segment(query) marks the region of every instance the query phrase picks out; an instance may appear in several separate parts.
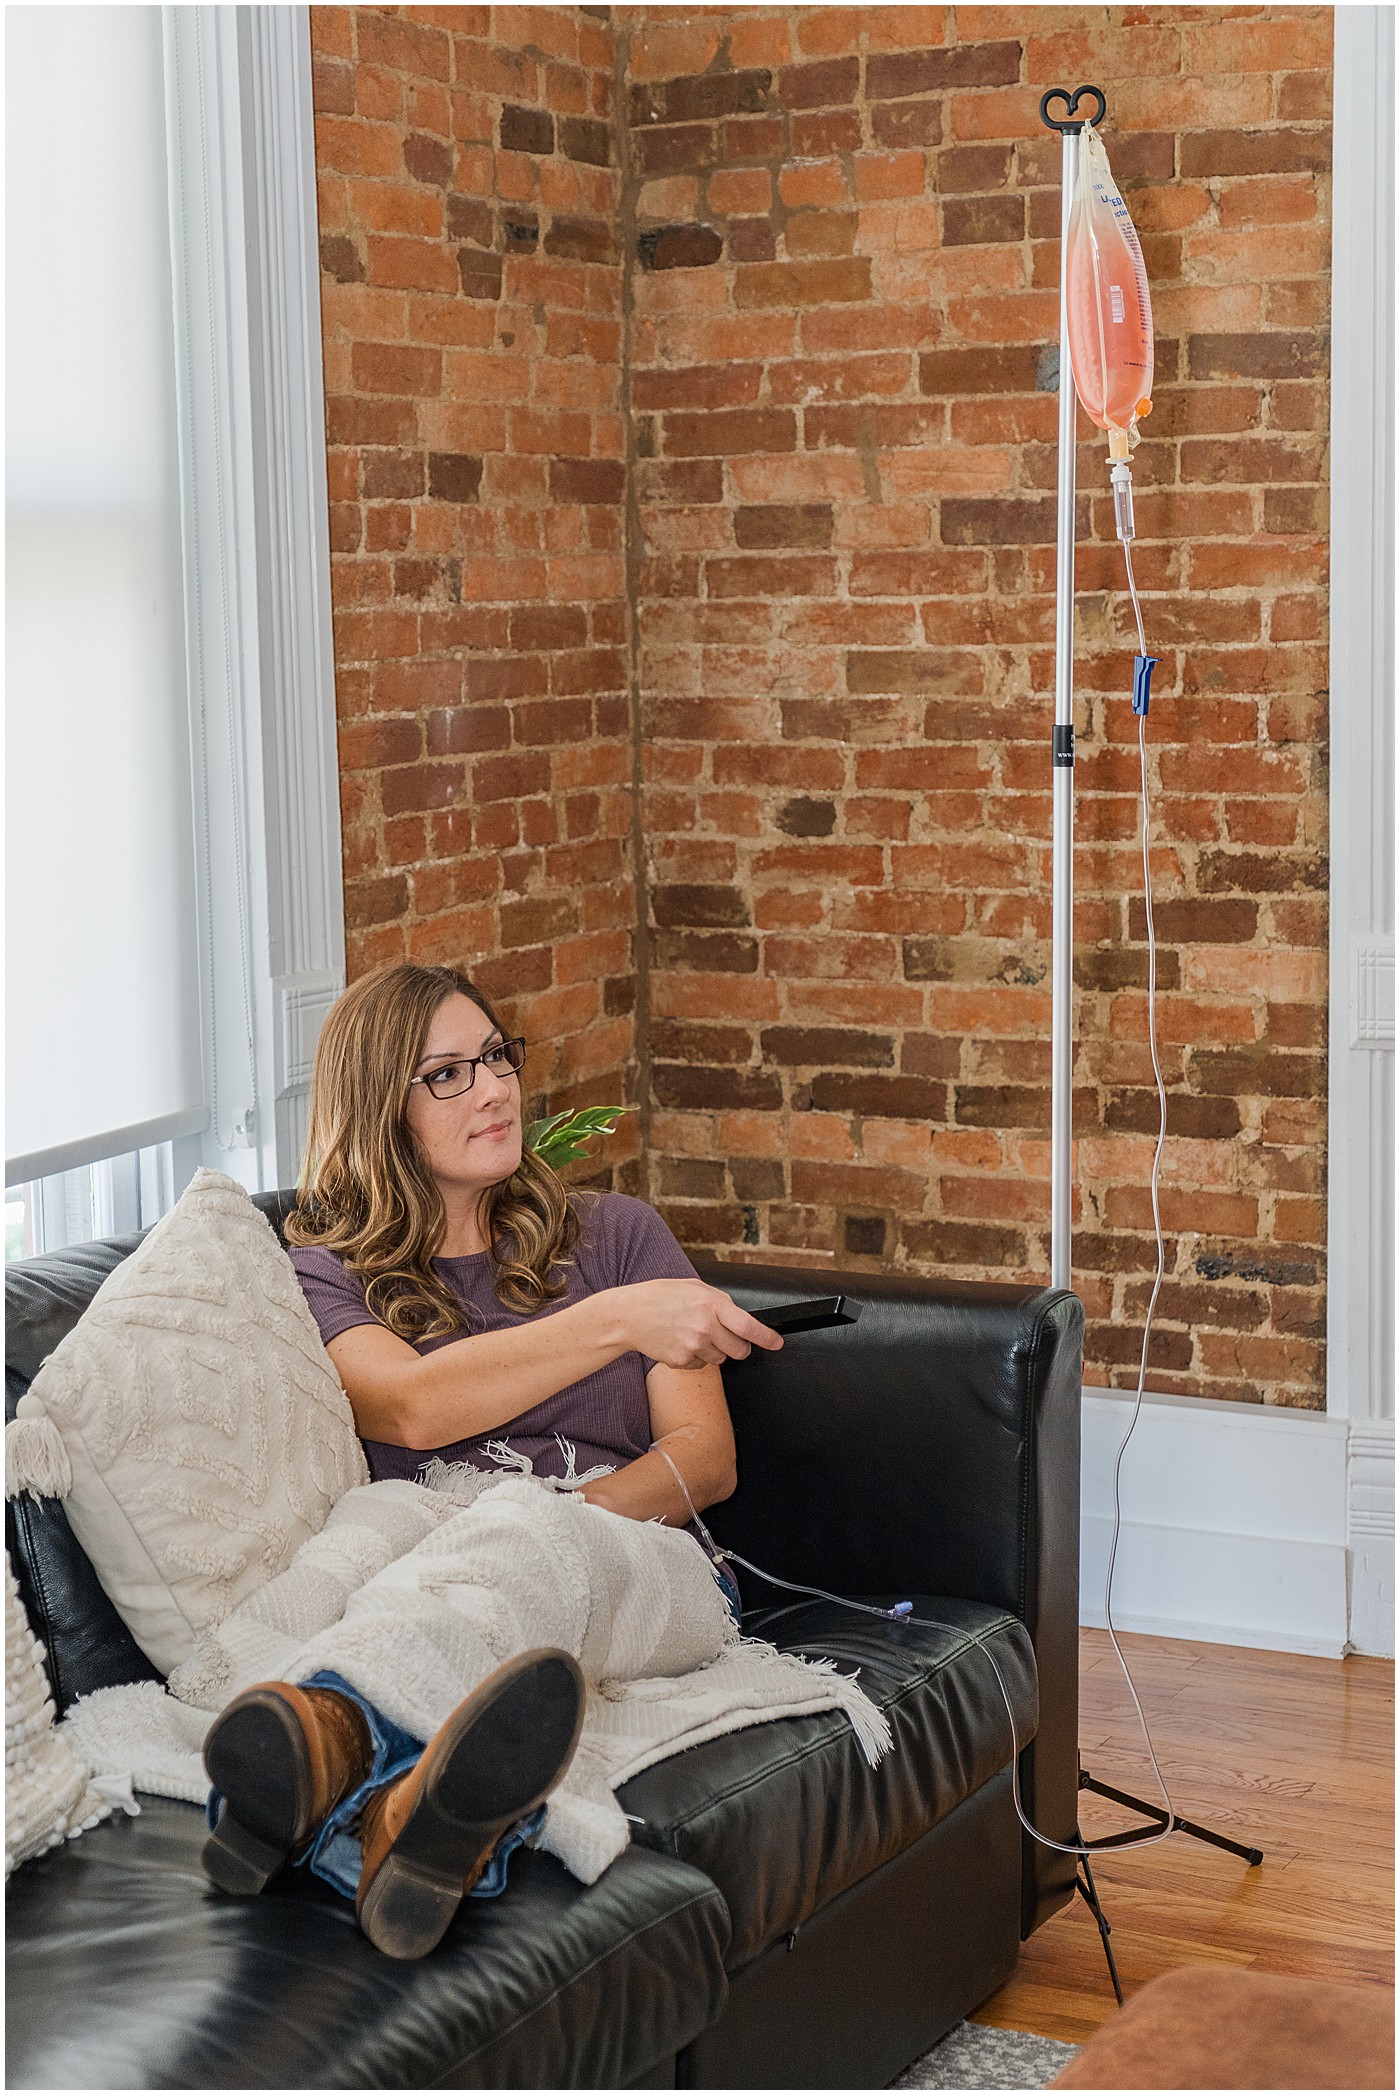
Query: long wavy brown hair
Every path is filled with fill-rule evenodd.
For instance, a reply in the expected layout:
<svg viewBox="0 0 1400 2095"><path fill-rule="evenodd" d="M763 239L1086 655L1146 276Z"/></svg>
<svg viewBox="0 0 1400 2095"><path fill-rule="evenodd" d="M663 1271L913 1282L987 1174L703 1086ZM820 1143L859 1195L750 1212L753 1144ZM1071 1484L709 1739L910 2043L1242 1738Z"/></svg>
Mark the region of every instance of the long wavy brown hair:
<svg viewBox="0 0 1400 2095"><path fill-rule="evenodd" d="M322 1027L313 1068L309 1135L298 1203L286 1221L285 1234L291 1244L321 1246L334 1252L364 1285L369 1307L391 1330L411 1343L461 1330L468 1324L461 1305L432 1267L446 1228L445 1204L407 1123L409 1089L437 1006L454 994L466 996L500 1031L500 1021L486 995L455 967L406 964L384 966L362 977L336 1002ZM496 1295L507 1308L529 1315L561 1295L567 1282L557 1269L569 1265L580 1234L580 1220L569 1192L551 1167L526 1147L516 1172L486 1193L482 1218Z"/></svg>

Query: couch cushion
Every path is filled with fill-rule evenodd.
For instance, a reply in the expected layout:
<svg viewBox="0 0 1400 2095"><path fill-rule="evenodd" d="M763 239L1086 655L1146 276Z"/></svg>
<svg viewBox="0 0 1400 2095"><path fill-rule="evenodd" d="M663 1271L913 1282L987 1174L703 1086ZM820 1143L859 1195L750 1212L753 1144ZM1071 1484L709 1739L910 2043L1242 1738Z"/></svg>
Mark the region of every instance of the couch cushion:
<svg viewBox="0 0 1400 2095"><path fill-rule="evenodd" d="M419 1963L397 1963L376 1952L359 1931L351 1904L300 1870L256 1900L225 1898L199 1870L204 1816L193 1806L146 1798L139 1819L116 1819L19 1869L8 1885L7 2086L25 2088L619 2087L643 2079L712 2021L724 2003L728 1919L716 1889L684 1862L630 1848L590 1888L579 1887L553 1858L524 1850L512 1859L508 1889L498 1900L466 1900L441 1948Z"/></svg>
<svg viewBox="0 0 1400 2095"><path fill-rule="evenodd" d="M1013 1753L1007 1711L983 1646L992 1653L1006 1681L1023 1747L1036 1731L1037 1703L1032 1647L1023 1625L1003 1609L967 1601L914 1596L914 1616L904 1623L881 1621L820 1601L745 1615L744 1629L814 1659L832 1658L843 1672L858 1670L863 1686L891 1720L895 1747L873 1771L844 1719L831 1714L772 1722L709 1741L646 1770L618 1791L624 1809L640 1818L633 1839L693 1864L720 1886L733 1926L729 1969L736 1970L779 1936L792 1931L853 1884L900 1853L1009 1763ZM874 1596L879 1605L905 1596Z"/></svg>

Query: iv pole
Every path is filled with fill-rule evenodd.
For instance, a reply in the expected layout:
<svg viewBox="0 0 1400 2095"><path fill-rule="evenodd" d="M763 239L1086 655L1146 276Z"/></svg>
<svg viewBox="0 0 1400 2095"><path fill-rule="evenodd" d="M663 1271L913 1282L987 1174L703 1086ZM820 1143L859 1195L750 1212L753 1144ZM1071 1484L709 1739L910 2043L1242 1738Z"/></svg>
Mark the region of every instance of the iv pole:
<svg viewBox="0 0 1400 2095"><path fill-rule="evenodd" d="M1055 666L1055 705L1052 741L1052 1049L1051 1287L1071 1288L1073 1082L1073 860L1074 704L1073 693L1076 497L1077 396L1071 369L1066 264L1079 137L1085 120L1099 126L1107 110L1102 89L1086 84L1073 91L1049 88L1039 102L1041 121L1062 137L1062 178ZM1080 1763L1078 1785L1136 1811L1152 1822L1131 1832L1085 1843L1076 1824L1075 1840L1087 1848L1120 1846L1157 1835L1168 1821L1160 1807L1099 1782ZM1118 2005L1124 1998L1110 1939L1111 1928L1101 1906L1087 1853L1077 1865L1076 1884L1098 1927ZM1175 1815L1174 1828L1238 1855L1253 1866L1263 1862L1262 1853ZM1087 118L1075 115L1080 103L1091 96L1096 106ZM1064 104L1063 117L1049 114L1050 103Z"/></svg>
<svg viewBox="0 0 1400 2095"><path fill-rule="evenodd" d="M1073 1020L1073 813L1074 722L1073 685L1077 398L1071 375L1066 258L1079 135L1084 121L1073 114L1085 95L1096 98L1095 124L1106 112L1106 99L1098 87L1082 86L1071 95L1065 89L1049 89L1039 103L1042 122L1062 136L1062 177L1057 536L1054 728L1052 742L1053 825L1052 830L1052 1143L1051 1166L1051 1286L1068 1289L1071 1283ZM1047 105L1054 99L1066 103L1066 118L1051 118Z"/></svg>

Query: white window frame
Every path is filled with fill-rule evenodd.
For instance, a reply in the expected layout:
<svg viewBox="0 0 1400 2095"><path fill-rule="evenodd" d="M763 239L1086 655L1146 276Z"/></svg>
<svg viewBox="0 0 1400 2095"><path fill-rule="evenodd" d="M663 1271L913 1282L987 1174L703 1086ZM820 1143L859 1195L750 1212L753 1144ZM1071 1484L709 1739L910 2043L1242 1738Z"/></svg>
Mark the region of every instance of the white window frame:
<svg viewBox="0 0 1400 2095"><path fill-rule="evenodd" d="M294 1184L305 1140L312 1050L326 1011L343 988L345 972L309 9L303 6L174 6L162 7L194 806L207 1123L152 1149L133 1128L131 1151L33 1180L26 1193L36 1251L147 1224L168 1208L201 1164L225 1171L256 1192Z"/></svg>
<svg viewBox="0 0 1400 2095"><path fill-rule="evenodd" d="M176 307L189 317L177 350L182 472L188 519L187 614L197 805L202 801L198 893L206 987L205 1052L211 1127L176 1150L181 1184L200 1162L228 1172L256 1191L294 1183L305 1138L311 1056L323 1016L344 985L344 947L309 11L306 7L175 6L164 8Z"/></svg>

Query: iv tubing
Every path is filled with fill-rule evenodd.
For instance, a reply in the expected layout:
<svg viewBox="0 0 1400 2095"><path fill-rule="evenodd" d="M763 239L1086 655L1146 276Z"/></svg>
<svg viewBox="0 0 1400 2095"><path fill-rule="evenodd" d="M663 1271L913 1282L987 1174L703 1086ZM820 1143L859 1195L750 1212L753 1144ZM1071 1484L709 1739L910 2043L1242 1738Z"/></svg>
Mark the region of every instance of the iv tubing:
<svg viewBox="0 0 1400 2095"><path fill-rule="evenodd" d="M1150 857L1151 804L1145 735L1147 715L1138 717L1138 731L1142 812L1143 883L1149 964L1148 997L1148 1038L1159 1108L1159 1124L1150 1180L1156 1254L1154 1282L1145 1317L1139 1375L1133 1415L1116 1458L1114 1473L1114 1523L1105 1590L1105 1616L1109 1636L1134 1702L1154 1772L1168 1812L1167 1832L1171 1830L1174 1812L1132 1678L1116 1636L1111 1613L1112 1586L1121 1526L1120 1482L1123 1459L1143 1404L1152 1325L1164 1275L1165 1256L1159 1197L1160 1172L1167 1131L1167 1095L1159 1058L1156 1025L1157 957ZM1130 541L1124 538L1123 545L1128 586L1142 655L1147 653L1141 607L1134 576Z"/></svg>
<svg viewBox="0 0 1400 2095"><path fill-rule="evenodd" d="M717 1544L697 1511L683 1476L665 1448L653 1444L652 1452L660 1454L670 1469L681 1491L694 1523L714 1556L737 1563L767 1583L787 1591L824 1599L837 1605L885 1619L905 1619L909 1603L896 1611L854 1601L826 1590L793 1583L767 1573L735 1553Z"/></svg>
<svg viewBox="0 0 1400 2095"><path fill-rule="evenodd" d="M1013 1803L1022 1828L1041 1845L1061 1853L1088 1856L1153 1845L1167 1838L1178 1824L1138 1694L1112 1620L1112 1592L1121 1527L1121 1474L1124 1457L1141 1413L1153 1321L1165 1271L1165 1249L1160 1215L1159 1180L1167 1129L1167 1095L1158 1052L1156 1022L1157 958L1150 861L1151 804L1145 735L1146 715L1138 716L1138 731L1142 813L1143 880L1149 963L1148 998L1148 1038L1159 1106L1159 1123L1150 1183L1156 1250L1156 1273L1145 1317L1138 1383L1132 1416L1117 1453L1113 1475L1114 1518L1105 1583L1104 1612L1110 1641L1129 1690L1166 1812L1165 1824L1155 1834L1134 1834L1119 1842L1109 1837L1091 1844L1056 1841L1040 1832L1028 1819L1021 1803L1018 1762L1021 1749L1012 1703L1000 1668L987 1645L971 1640L992 1667L1008 1715L1013 1747L1011 1766ZM666 1449L655 1447L673 1474L694 1523L713 1555L738 1564L771 1586L817 1598L883 1619L904 1620L912 1614L909 1601L884 1609L772 1575L715 1542L697 1510L683 1476ZM1126 482L1124 501L1115 485L1115 514L1124 554L1127 581L1141 656L1147 654L1143 616L1133 568L1131 482L1125 465L1114 467L1114 477Z"/></svg>
<svg viewBox="0 0 1400 2095"><path fill-rule="evenodd" d="M1130 541L1125 538L1123 544L1128 588L1137 629L1140 655L1146 656L1147 650L1142 613L1134 576ZM1148 802L1144 751L1143 764L1144 850L1146 854L1146 833ZM1151 918L1150 868L1145 855L1144 866L1148 920L1150 928ZM1149 944L1155 962L1155 943L1151 937L1149 928Z"/></svg>
<svg viewBox="0 0 1400 2095"><path fill-rule="evenodd" d="M1016 1730L1014 1710L999 1666L987 1646L973 1640L992 1668L1007 1712L1013 1746L1011 1767L1013 1803L1022 1828L1041 1845L1061 1853L1088 1856L1153 1845L1168 1837L1178 1823L1138 1694L1112 1620L1112 1591L1121 1526L1121 1471L1124 1458L1143 1405L1152 1325L1164 1275L1165 1253L1160 1214L1159 1179L1167 1126L1167 1096L1158 1053L1156 1025L1157 960L1150 863L1151 806L1145 736L1146 716L1138 716L1142 816L1143 877L1149 963L1148 1002L1149 1044L1158 1098L1159 1124L1150 1183L1156 1247L1156 1272L1145 1319L1139 1374L1133 1413L1117 1454L1113 1475L1114 1521L1106 1576L1104 1606L1108 1634L1131 1696L1166 1812L1166 1822L1156 1834L1136 1834L1118 1843L1110 1838L1092 1844L1059 1842L1042 1833L1027 1819L1020 1797L1018 1761L1021 1746ZM683 1477L665 1449L658 1448L677 1482L697 1528L717 1555L739 1564L765 1582L787 1591L805 1594L884 1619L908 1619L911 1606L906 1601L889 1610L776 1577L714 1542L695 1508ZM1131 500L1129 495L1126 530L1122 536L1128 587L1142 656L1147 654L1143 617L1131 558Z"/></svg>
<svg viewBox="0 0 1400 2095"><path fill-rule="evenodd" d="M1122 1846L1146 1847L1166 1838L1178 1823L1133 1680L1112 1620L1112 1591L1121 1526L1121 1471L1126 1451L1141 1414L1153 1320L1164 1275L1165 1255L1159 1203L1159 1179L1167 1126L1167 1096L1158 1053L1156 1025L1157 958L1150 861L1151 807L1145 736L1146 715L1138 716L1142 816L1143 879L1149 963L1148 998L1149 1045L1158 1098L1159 1124L1150 1183L1156 1248L1156 1272L1145 1319L1138 1382L1132 1416L1117 1453L1113 1475L1114 1516L1105 1585L1104 1608L1107 1631L1131 1696L1168 1818L1158 1833L1125 1841ZM1120 503L1115 486L1115 513L1124 554L1128 589L1137 630L1140 655L1147 655L1143 617L1132 562L1131 539L1133 530L1130 479L1125 465L1114 466L1114 479L1126 482L1126 500ZM1089 1846L1054 1841L1032 1826L1022 1810L1016 1762L1012 1762L1013 1801L1022 1826L1038 1843L1064 1853L1080 1855L1115 1851L1111 1839ZM979 1644L994 1669L1016 1743L1014 1712L1000 1671L990 1651Z"/></svg>

